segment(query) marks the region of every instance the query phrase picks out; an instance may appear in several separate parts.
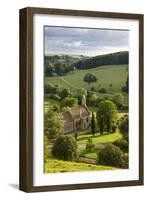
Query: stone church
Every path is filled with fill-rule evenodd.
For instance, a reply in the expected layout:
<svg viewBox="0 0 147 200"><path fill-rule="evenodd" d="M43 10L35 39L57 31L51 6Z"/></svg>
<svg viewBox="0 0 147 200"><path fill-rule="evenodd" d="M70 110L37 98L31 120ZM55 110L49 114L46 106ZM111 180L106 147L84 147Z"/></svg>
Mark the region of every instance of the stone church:
<svg viewBox="0 0 147 200"><path fill-rule="evenodd" d="M64 133L67 133L77 131L81 131L88 130L90 128L91 120L90 114L91 114L86 104L86 98L83 94L82 101L81 105L75 108L71 108L66 111L59 114L60 119L63 121L64 127Z"/></svg>

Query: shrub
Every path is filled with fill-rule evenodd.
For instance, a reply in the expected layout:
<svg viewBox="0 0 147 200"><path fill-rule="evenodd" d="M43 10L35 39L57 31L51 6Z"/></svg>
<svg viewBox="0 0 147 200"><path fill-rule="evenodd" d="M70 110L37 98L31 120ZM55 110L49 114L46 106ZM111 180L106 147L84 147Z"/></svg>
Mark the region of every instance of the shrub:
<svg viewBox="0 0 147 200"><path fill-rule="evenodd" d="M76 98L71 98L67 97L63 99L61 103L62 108L63 107L67 106L72 107L77 104L78 104L78 99Z"/></svg>
<svg viewBox="0 0 147 200"><path fill-rule="evenodd" d="M51 99L53 99L59 101L61 99L58 95L54 94L50 94L49 97Z"/></svg>
<svg viewBox="0 0 147 200"><path fill-rule="evenodd" d="M71 136L67 135L64 135L60 136L56 139L54 144L52 148L52 155L56 158L63 160L73 160L77 155L77 144L75 138Z"/></svg>
<svg viewBox="0 0 147 200"><path fill-rule="evenodd" d="M127 167L128 169L129 165L129 160L128 153L124 153L123 157L124 161L124 167L126 168Z"/></svg>
<svg viewBox="0 0 147 200"><path fill-rule="evenodd" d="M127 139L128 137L129 122L129 120L128 115L124 115L119 121L119 123L118 127L120 132L123 136L123 137Z"/></svg>
<svg viewBox="0 0 147 200"><path fill-rule="evenodd" d="M94 152L95 148L95 144L94 146L91 136L89 139L88 137L88 141L86 145L86 151L88 152L92 152L90 153Z"/></svg>
<svg viewBox="0 0 147 200"><path fill-rule="evenodd" d="M112 125L112 133L115 133L116 131L117 126L116 125Z"/></svg>
<svg viewBox="0 0 147 200"><path fill-rule="evenodd" d="M113 144L120 148L123 152L128 152L128 141L124 139L120 139L120 140L115 141Z"/></svg>
<svg viewBox="0 0 147 200"><path fill-rule="evenodd" d="M107 93L107 92L106 88L101 88L100 90L99 88L99 93Z"/></svg>
<svg viewBox="0 0 147 200"><path fill-rule="evenodd" d="M98 161L97 159L98 164L100 164L108 166L122 167L124 164L123 152L122 151L120 148L115 146L116 145L110 144L108 145L98 153Z"/></svg>

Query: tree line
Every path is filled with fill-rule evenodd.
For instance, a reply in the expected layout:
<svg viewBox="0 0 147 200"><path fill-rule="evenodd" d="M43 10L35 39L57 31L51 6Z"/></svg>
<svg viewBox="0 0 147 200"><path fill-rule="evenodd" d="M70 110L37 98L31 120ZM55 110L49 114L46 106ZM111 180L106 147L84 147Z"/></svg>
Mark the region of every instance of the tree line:
<svg viewBox="0 0 147 200"><path fill-rule="evenodd" d="M101 55L89 58L89 57L87 58L83 56L79 61L73 62L65 62L64 60L60 59L59 60L60 56L57 56L52 58L45 56L45 63L44 61L45 68L44 70L45 76L54 76L59 75L57 76L62 76L68 73L77 69L86 69L100 67L98 66L111 65L128 64L129 59L129 55L128 51L123 51L121 52L114 53L103 55Z"/></svg>

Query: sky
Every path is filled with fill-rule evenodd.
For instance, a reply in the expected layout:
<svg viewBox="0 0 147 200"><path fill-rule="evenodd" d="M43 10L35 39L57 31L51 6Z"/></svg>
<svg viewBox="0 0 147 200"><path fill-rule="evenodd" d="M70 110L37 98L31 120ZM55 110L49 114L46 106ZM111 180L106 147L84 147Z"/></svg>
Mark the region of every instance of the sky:
<svg viewBox="0 0 147 200"><path fill-rule="evenodd" d="M129 50L129 31L125 30L121 30L99 29L95 29L79 28L59 27L55 27L45 26L44 29L44 42L45 54L71 54L80 55L93 56L110 53L114 52L123 51Z"/></svg>

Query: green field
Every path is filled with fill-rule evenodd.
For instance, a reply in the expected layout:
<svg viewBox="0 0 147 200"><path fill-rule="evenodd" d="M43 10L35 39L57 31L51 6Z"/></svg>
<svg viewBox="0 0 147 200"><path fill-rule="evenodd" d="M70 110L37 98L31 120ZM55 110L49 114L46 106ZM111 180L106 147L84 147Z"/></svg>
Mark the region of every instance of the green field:
<svg viewBox="0 0 147 200"><path fill-rule="evenodd" d="M128 73L127 71L128 65L111 65L107 66L104 66L86 70L77 70L66 75L62 77L58 76L52 77L46 77L45 79L45 83L47 82L54 85L58 84L61 86L59 87L67 88L71 88L71 91L74 91L79 88L83 88L88 89L92 87L93 86L97 89L103 88L103 87L109 90L110 92L112 89L112 93L121 92L121 88L125 83ZM86 73L91 73L95 75L97 77L98 81L95 83L93 83L89 84L84 82L83 79ZM110 88L109 84L112 84L111 90Z"/></svg>
<svg viewBox="0 0 147 200"><path fill-rule="evenodd" d="M111 134L97 135L93 137L92 136L92 140L95 145L98 144L111 143L119 139L121 139L122 135L118 132ZM83 136L79 136L77 142L78 140L78 144L86 144L88 139L90 136L91 135L81 135Z"/></svg>
<svg viewBox="0 0 147 200"><path fill-rule="evenodd" d="M45 164L44 168L44 172L47 173L65 172L73 172L86 171L90 171L107 170L114 170L119 168L110 167L108 166L96 165L77 162L65 161L49 158Z"/></svg>

